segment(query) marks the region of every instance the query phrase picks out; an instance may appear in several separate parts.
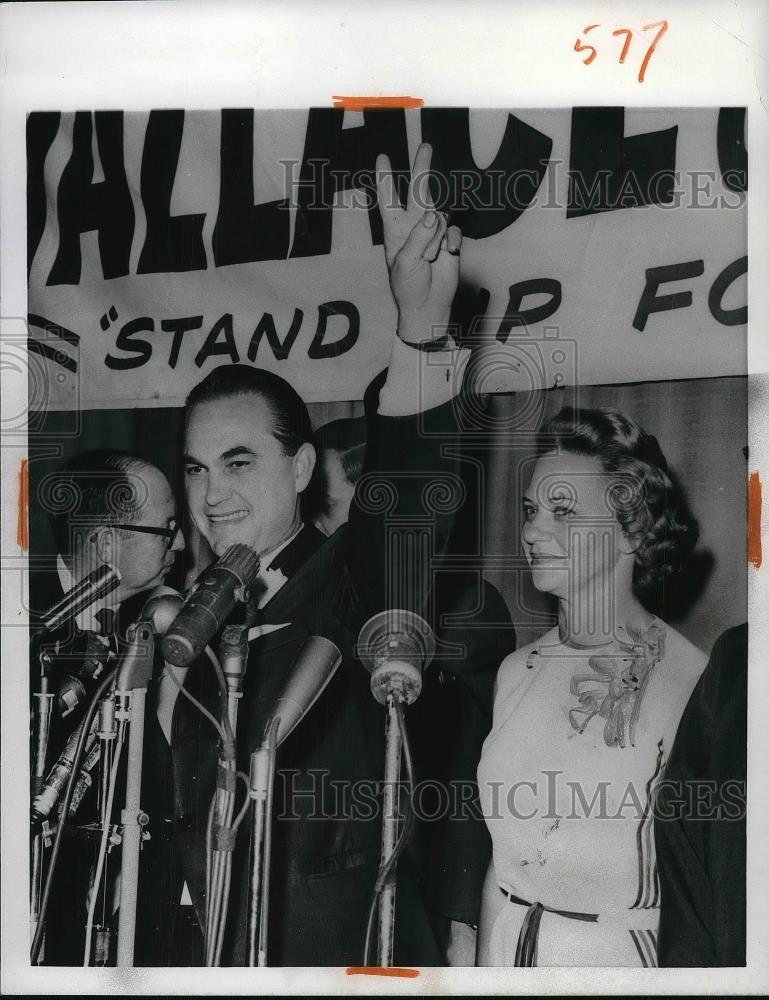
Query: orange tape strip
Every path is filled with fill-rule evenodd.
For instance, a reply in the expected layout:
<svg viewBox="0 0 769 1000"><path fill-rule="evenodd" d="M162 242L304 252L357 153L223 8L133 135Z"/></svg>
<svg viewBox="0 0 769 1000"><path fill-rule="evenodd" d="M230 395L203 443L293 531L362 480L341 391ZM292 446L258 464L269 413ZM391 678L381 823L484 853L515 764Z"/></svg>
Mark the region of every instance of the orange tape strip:
<svg viewBox="0 0 769 1000"><path fill-rule="evenodd" d="M419 976L419 970L407 968L387 967L377 967L349 967L346 971L346 975L362 975L385 976L404 978L415 978Z"/></svg>
<svg viewBox="0 0 769 1000"><path fill-rule="evenodd" d="M748 488L748 521L747 554L748 561L757 569L762 565L762 559L761 523L762 505L762 490L759 472L750 473Z"/></svg>
<svg viewBox="0 0 769 1000"><path fill-rule="evenodd" d="M17 543L24 551L28 551L29 543L29 488L28 459L22 459L19 475L19 492L17 522Z"/></svg>
<svg viewBox="0 0 769 1000"><path fill-rule="evenodd" d="M411 109L423 107L424 99L406 96L395 96L391 97L377 96L334 96L332 99L334 108L356 111L379 108L396 108Z"/></svg>

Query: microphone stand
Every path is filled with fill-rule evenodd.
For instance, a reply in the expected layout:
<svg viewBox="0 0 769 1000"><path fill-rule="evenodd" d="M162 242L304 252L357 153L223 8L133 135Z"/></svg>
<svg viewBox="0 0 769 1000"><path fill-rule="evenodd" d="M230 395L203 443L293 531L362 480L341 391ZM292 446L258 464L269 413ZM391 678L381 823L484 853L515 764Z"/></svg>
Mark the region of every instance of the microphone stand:
<svg viewBox="0 0 769 1000"><path fill-rule="evenodd" d="M298 655L294 668L273 707L273 713L266 727L262 745L250 757L249 794L252 804L252 832L251 839L247 931L247 965L264 967L267 963L268 915L270 882L274 782L277 749L304 717L328 684L341 662L341 653L334 643L322 636L313 636L306 640Z"/></svg>
<svg viewBox="0 0 769 1000"><path fill-rule="evenodd" d="M392 856L398 839L399 827L399 783L401 764L402 738L397 714L395 694L390 693L387 699L385 725L385 766L384 775L382 840L380 866L384 866ZM395 919L395 898L396 892L395 869L379 896L377 966L390 968L393 958Z"/></svg>
<svg viewBox="0 0 769 1000"><path fill-rule="evenodd" d="M234 810L236 775L235 749L234 742L231 748L232 757L220 759L219 768L229 773L223 788L218 782L214 797L214 820L217 843L212 852L210 883L208 888L205 940L206 966L218 966L221 958L228 907L231 881L233 843L225 842L233 840L235 834L231 827ZM238 702L242 697L242 684L248 658L247 625L229 625L223 630L219 648L219 657L227 688L227 715L233 739L237 731Z"/></svg>
<svg viewBox="0 0 769 1000"><path fill-rule="evenodd" d="M99 711L99 723L96 735L99 742L99 784L97 792L97 803L99 819L102 824L109 821L106 814L109 787L117 729L115 722L115 697L114 693L102 700Z"/></svg>
<svg viewBox="0 0 769 1000"><path fill-rule="evenodd" d="M44 780L54 696L49 689L49 682L46 670L50 662L50 656L42 649L39 654L40 672L40 692L34 694L33 725L33 742L34 754L32 764L32 801L40 791ZM43 860L44 848L51 845L46 821L41 829L34 834L31 847L30 908L30 936L34 939L39 918L43 879ZM38 960L41 964L44 957L45 942L43 938Z"/></svg>
<svg viewBox="0 0 769 1000"><path fill-rule="evenodd" d="M246 667L248 653L247 626L229 625L224 628L220 641L219 656L227 687L228 701L227 710L233 735L237 730L238 704L242 696L242 688Z"/></svg>
<svg viewBox="0 0 769 1000"><path fill-rule="evenodd" d="M266 967L267 929L267 919L269 899L269 884L274 780L277 746L277 735L280 719L275 717L268 725L261 747L250 756L249 795L252 801L252 833L250 859L249 898L247 933L248 948L247 963L249 967Z"/></svg>
<svg viewBox="0 0 769 1000"><path fill-rule="evenodd" d="M385 762L383 800L383 817L380 868L375 889L375 902L378 895L378 930L377 965L384 968L393 966L397 860L403 845L399 845L399 784L404 737L402 729L403 707L412 704L421 693L423 665L430 662L435 652L435 640L429 625L419 616L407 610L395 609L378 613L366 622L358 636L357 655L371 673L371 689L374 696L385 708ZM373 902L366 937L364 964L368 962L369 937L374 911Z"/></svg>
<svg viewBox="0 0 769 1000"><path fill-rule="evenodd" d="M148 824L148 816L140 809L140 799L146 693L153 672L154 638L152 625L144 620L130 625L127 634L128 649L119 668L115 691L117 709L116 718L129 722L129 737L125 807L121 813L122 835L122 858L117 950L117 967L133 967L139 867L139 855L144 827Z"/></svg>
<svg viewBox="0 0 769 1000"><path fill-rule="evenodd" d="M54 605L42 615L37 626L30 630L30 637L33 641L40 641L116 588L120 583L121 575L116 567L105 564L94 571L78 583ZM45 776L45 769L54 697L50 690L47 672L51 659L48 653L42 648L38 656L41 672L40 692L34 695L32 746L34 753L31 769L32 801L39 792ZM47 820L33 838L31 848L30 899L30 922L31 938L35 938L40 909L43 878L43 848L50 845ZM42 961L44 953L44 939L38 953L38 962Z"/></svg>

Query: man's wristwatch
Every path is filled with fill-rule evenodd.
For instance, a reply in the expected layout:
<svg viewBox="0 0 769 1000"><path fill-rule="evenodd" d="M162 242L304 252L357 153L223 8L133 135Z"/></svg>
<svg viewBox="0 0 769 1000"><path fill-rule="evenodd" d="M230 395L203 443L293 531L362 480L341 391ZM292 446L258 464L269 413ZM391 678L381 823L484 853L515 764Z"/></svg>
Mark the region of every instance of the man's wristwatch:
<svg viewBox="0 0 769 1000"><path fill-rule="evenodd" d="M425 353L446 351L456 349L457 345L451 333L447 333L440 337L417 342L403 341L404 344Z"/></svg>

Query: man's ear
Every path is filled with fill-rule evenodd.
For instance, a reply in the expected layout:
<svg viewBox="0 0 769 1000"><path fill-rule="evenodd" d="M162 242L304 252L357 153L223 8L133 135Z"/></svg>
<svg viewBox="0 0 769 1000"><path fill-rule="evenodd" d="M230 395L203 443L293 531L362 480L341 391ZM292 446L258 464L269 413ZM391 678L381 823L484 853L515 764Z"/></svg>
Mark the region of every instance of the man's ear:
<svg viewBox="0 0 769 1000"><path fill-rule="evenodd" d="M308 442L302 444L293 457L293 466L297 493L301 493L306 489L310 482L316 461L316 452L314 446Z"/></svg>
<svg viewBox="0 0 769 1000"><path fill-rule="evenodd" d="M92 537L97 561L97 565L106 563L112 565L116 565L117 555L117 546L116 529L109 526L103 526L95 531Z"/></svg>

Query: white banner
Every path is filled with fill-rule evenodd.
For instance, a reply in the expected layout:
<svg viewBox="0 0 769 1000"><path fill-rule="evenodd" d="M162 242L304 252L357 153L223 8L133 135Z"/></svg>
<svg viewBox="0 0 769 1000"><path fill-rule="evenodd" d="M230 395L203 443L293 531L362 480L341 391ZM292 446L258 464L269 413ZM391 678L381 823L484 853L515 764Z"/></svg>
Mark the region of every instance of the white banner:
<svg viewBox="0 0 769 1000"><path fill-rule="evenodd" d="M355 112L327 109L288 111L34 113L28 118L29 335L37 366L45 372L47 405L53 408L176 405L211 368L224 362L253 363L282 373L308 401L361 398L368 381L386 364L396 313L388 291L378 212L366 199L377 153L385 151L404 176L421 138L434 145L434 197L466 234L462 254L462 323L489 341L490 363L480 368L485 391L746 373L747 173L741 109L673 109L471 110L456 108Z"/></svg>

